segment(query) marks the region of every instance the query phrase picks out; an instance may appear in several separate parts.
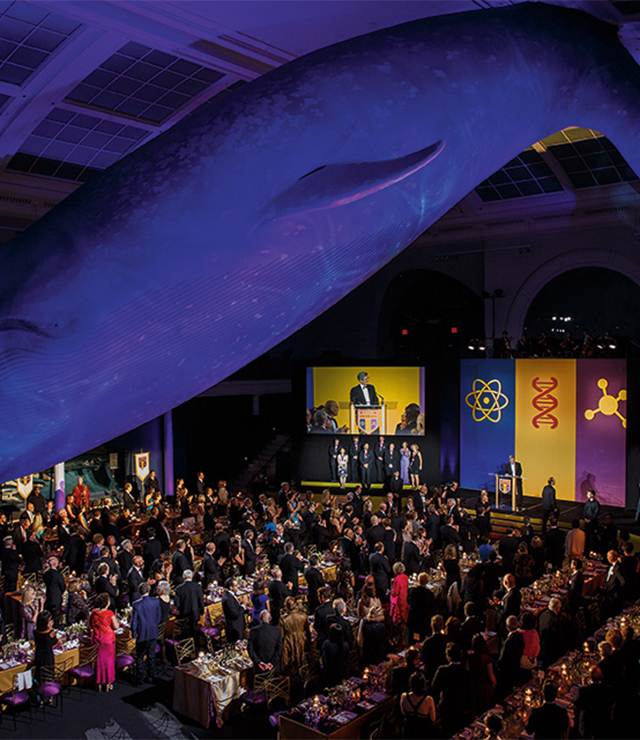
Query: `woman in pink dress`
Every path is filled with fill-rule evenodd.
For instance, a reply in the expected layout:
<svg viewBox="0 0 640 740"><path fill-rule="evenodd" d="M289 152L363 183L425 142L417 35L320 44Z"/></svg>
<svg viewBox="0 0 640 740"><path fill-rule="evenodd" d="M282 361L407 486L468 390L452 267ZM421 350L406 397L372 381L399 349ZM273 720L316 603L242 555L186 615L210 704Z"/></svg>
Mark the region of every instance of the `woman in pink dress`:
<svg viewBox="0 0 640 740"><path fill-rule="evenodd" d="M406 625L409 613L408 596L408 578L405 572L405 567L403 563L398 562L393 565L394 578L392 584L390 602L391 600L390 614L394 625L398 631L400 648L404 647Z"/></svg>
<svg viewBox="0 0 640 740"><path fill-rule="evenodd" d="M104 685L106 691L112 690L115 677L115 655L116 641L115 630L119 628L119 623L113 612L109 608L109 597L106 593L102 593L97 596L95 603L95 608L91 613L89 620L89 625L91 632L92 643L98 645L96 669L96 680L100 691Z"/></svg>

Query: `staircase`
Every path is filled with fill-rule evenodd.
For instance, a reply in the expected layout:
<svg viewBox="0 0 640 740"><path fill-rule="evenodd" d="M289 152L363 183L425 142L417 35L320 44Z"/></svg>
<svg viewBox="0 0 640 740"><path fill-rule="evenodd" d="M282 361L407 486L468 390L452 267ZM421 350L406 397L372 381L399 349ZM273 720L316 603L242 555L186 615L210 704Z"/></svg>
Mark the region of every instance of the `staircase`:
<svg viewBox="0 0 640 740"><path fill-rule="evenodd" d="M292 439L290 435L280 434L275 434L271 439L263 448L235 478L233 479L228 487L231 492L241 490L246 491L249 485L256 475L260 475L266 478L272 478L276 475L277 458L280 453L286 453L291 452L291 445Z"/></svg>

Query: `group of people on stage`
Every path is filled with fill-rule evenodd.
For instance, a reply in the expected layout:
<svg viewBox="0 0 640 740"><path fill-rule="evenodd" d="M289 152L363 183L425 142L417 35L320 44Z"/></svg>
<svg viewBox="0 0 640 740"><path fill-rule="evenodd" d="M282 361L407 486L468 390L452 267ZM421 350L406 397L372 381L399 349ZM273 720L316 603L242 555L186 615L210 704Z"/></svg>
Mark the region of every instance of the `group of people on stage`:
<svg viewBox="0 0 640 740"><path fill-rule="evenodd" d="M423 467L422 453L417 443L410 444L404 439L397 447L395 442L387 443L384 434L363 440L358 436L353 436L349 445L345 446L344 441L336 437L329 447L329 470L332 482L340 482L340 488L345 489L347 483L361 483L365 489L369 489L372 483L381 483L387 485L392 492L397 493L407 484L416 490L420 485L420 479Z"/></svg>
<svg viewBox="0 0 640 740"><path fill-rule="evenodd" d="M24 519L13 526L0 519L2 573L7 593L17 585L18 575L43 572L45 601L36 605L27 585L23 590L22 617L25 633L39 645L38 671L51 664L53 627L84 619L98 649L98 683L109 689L113 682L116 611L127 603L132 606L132 630L137 642L137 681L152 680L156 674L156 646L172 613L183 622L184 635L207 641L200 624L205 611L205 595L212 585L224 584L222 603L226 641L231 643L248 635L248 649L256 671L308 677L312 662L317 661L314 693L405 648L406 660L393 674L399 720L407 737L449 737L508 693L537 666L544 669L573 643L572 619L583 607L581 571L587 538L578 521L567 536L551 514L544 534L536 532L529 522L492 541L491 506L487 490L480 493L473 517L460 499L457 482L431 488L420 482L419 467L408 467L412 490L392 485L401 475L401 458L379 437L383 467L377 468L375 450L369 473L385 481L384 495L375 504L362 479L362 450L347 453L346 474L360 483L342 499L327 489L318 503L311 492L303 494L285 482L273 496L267 490L253 497L228 492L223 480L214 487L199 472L189 490L182 479L177 482L175 499L168 501L153 484L151 508L143 501L116 507L107 497L79 521L85 503L53 513L45 529L58 540L44 546ZM609 565L601 598L604 612L610 615L640 593L640 563L629 540L619 535L609 516L602 527L591 495L583 514ZM555 570L566 562L571 564L572 574L565 603L553 598L538 618L521 610L520 591L550 568ZM489 657L482 633L492 612L502 647L495 661ZM444 599L437 599L428 585L436 568L445 575ZM336 563L336 579L326 583L319 561L331 559ZM254 581L251 595L238 596L238 576ZM605 681L636 681L639 677L621 677L609 665ZM181 525L187 519L197 528L197 540L183 533ZM460 566L462 553L477 559L465 574ZM628 729L619 712L616 727L622 738ZM389 478L384 460L398 460ZM300 576L307 585L306 599L299 593ZM332 471L342 471L339 449ZM534 730L536 737L548 737L541 728Z"/></svg>

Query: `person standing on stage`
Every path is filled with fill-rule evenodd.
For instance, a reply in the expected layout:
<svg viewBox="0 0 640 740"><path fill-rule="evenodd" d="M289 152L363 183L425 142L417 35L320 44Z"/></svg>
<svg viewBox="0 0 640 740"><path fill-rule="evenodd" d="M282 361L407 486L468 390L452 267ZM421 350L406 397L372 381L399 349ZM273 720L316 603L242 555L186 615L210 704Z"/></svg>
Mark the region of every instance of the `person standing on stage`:
<svg viewBox="0 0 640 740"><path fill-rule="evenodd" d="M584 505L583 510L583 517L585 525L586 544L584 549L588 553L595 549L595 545L594 538L596 534L598 526L598 518L600 510L600 504L597 500L595 491L591 490L587 492L587 500Z"/></svg>
<svg viewBox="0 0 640 740"><path fill-rule="evenodd" d="M338 438L335 438L330 446L328 451L331 477L331 482L336 482L338 479L338 456L340 452L340 442Z"/></svg>
<svg viewBox="0 0 640 740"><path fill-rule="evenodd" d="M358 435L354 436L349 448L349 455L350 461L349 470L350 482L359 482L359 471L360 463L359 463L361 447Z"/></svg>
<svg viewBox="0 0 640 740"><path fill-rule="evenodd" d="M384 435L380 435L376 442L374 450L377 479L377 483L384 483L386 479L385 466L384 460L387 447Z"/></svg>
<svg viewBox="0 0 640 740"><path fill-rule="evenodd" d="M514 455L510 455L507 465L507 473L515 478L516 492L516 507L520 512L523 508L523 496L522 473L522 468L521 463L516 461Z"/></svg>
<svg viewBox="0 0 640 740"><path fill-rule="evenodd" d="M556 490L554 487L556 482L554 478L550 477L542 492L542 507L543 515L542 530L543 536L546 532L548 519L552 516L559 517L559 510L556 501Z"/></svg>
<svg viewBox="0 0 640 740"><path fill-rule="evenodd" d="M365 443L359 455L360 469L360 479L364 488L369 489L371 485L372 479L371 473L374 466L374 455L370 448L369 443Z"/></svg>

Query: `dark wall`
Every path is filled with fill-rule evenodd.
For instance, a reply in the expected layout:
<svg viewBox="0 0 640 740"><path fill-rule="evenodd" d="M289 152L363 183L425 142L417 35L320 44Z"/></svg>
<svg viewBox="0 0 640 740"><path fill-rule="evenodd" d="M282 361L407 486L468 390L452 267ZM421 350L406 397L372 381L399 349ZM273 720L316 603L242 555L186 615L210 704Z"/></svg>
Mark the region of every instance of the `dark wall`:
<svg viewBox="0 0 640 740"><path fill-rule="evenodd" d="M639 496L640 476L640 360L632 360L627 362L627 462L626 507L635 511Z"/></svg>

